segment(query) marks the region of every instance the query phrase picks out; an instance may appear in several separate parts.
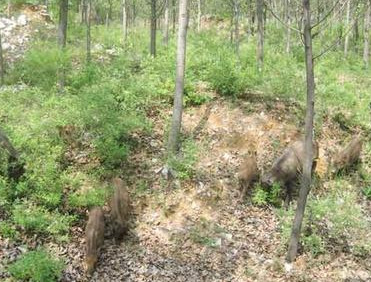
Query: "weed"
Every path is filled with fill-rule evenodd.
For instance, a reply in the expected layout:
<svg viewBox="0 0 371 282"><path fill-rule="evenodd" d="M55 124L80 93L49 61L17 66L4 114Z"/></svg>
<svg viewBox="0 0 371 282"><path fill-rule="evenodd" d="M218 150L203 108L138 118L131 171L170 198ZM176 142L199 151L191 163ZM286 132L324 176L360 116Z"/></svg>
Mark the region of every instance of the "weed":
<svg viewBox="0 0 371 282"><path fill-rule="evenodd" d="M10 274L17 280L39 282L48 282L57 281L61 276L62 271L64 267L64 263L60 260L56 259L43 249L38 249L38 250L25 253L23 256L14 263L10 265L8 269Z"/></svg>

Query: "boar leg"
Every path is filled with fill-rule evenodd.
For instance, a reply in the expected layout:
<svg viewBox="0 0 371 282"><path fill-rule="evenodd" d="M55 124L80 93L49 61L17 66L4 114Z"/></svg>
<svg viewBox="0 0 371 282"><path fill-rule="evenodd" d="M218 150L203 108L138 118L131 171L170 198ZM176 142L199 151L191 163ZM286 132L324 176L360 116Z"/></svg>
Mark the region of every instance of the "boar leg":
<svg viewBox="0 0 371 282"><path fill-rule="evenodd" d="M240 197L242 201L244 199L247 191L247 186L248 186L246 182L244 181L242 181L241 184L241 189L242 187Z"/></svg>
<svg viewBox="0 0 371 282"><path fill-rule="evenodd" d="M287 211L292 200L292 196L293 184L294 183L290 182L285 185L286 190L286 194L284 203L284 207Z"/></svg>

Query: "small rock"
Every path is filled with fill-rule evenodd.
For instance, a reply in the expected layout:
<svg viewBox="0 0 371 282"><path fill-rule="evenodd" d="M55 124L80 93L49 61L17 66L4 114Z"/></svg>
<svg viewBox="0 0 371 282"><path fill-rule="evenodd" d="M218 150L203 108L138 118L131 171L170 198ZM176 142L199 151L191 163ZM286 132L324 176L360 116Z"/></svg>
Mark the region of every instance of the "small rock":
<svg viewBox="0 0 371 282"><path fill-rule="evenodd" d="M20 15L17 20L17 24L20 26L25 26L27 23L27 19L26 15Z"/></svg>

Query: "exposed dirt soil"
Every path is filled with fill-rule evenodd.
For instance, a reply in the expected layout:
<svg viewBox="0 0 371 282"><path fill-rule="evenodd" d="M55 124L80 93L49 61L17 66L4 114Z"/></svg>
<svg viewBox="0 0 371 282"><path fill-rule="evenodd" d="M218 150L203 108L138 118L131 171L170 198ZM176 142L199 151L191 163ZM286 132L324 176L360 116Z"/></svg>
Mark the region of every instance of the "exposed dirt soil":
<svg viewBox="0 0 371 282"><path fill-rule="evenodd" d="M73 232L74 238L68 246L50 246L58 253L68 258L68 267L63 276L63 281L351 281L345 279L359 279L354 281L370 281L371 259L362 261L347 253L339 253L320 256L315 259L306 253L298 258L291 272L286 272L284 264L285 247L280 240L279 225L277 217L273 208L261 208L240 202L237 182L235 176L240 162L249 151L256 150L259 166L262 170L268 167L279 152L289 143L301 135L296 116L289 113L299 112L298 105L277 101L273 101L273 107L268 110L264 103L244 101L235 104L219 99L199 107L188 108L184 115L183 123L185 135L194 135L200 152L195 176L186 181L166 181L158 171L163 166L162 159L165 146L163 134L166 120L172 112L167 110L153 119L155 127L152 136L133 136L138 139L139 147L130 160L131 165L123 169L122 176L127 182L132 193L134 210L131 232L120 245L115 245L111 239L107 238L96 270L92 277L85 277L82 272L81 264L83 257L82 229L78 229ZM323 130L328 134L318 133L321 150L318 174L325 174L327 167L327 150L322 149L333 145L343 136L334 125L324 123Z"/></svg>

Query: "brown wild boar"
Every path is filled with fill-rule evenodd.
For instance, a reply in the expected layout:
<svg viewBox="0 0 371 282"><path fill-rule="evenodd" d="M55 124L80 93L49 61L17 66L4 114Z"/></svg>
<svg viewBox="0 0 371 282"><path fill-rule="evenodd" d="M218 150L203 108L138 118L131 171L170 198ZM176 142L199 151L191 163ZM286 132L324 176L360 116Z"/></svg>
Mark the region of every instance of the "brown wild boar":
<svg viewBox="0 0 371 282"><path fill-rule="evenodd" d="M94 207L89 213L89 216L85 231L86 241L86 255L84 265L85 270L87 274L91 274L95 267L98 257L99 248L103 245L104 239L104 217L102 208L98 207Z"/></svg>
<svg viewBox="0 0 371 282"><path fill-rule="evenodd" d="M286 193L285 206L287 207L291 200L293 186L297 180L299 175L302 172L305 154L305 144L304 140L298 140L293 143L288 147L284 151L280 157L274 162L270 170L262 176L262 184L268 186L272 186L275 182L280 184L285 187ZM314 141L313 146L313 160L312 171L316 170L315 169L316 163L316 159L318 159L318 143Z"/></svg>
<svg viewBox="0 0 371 282"><path fill-rule="evenodd" d="M241 198L243 199L246 195L249 187L252 183L254 181L258 178L259 174L256 157L256 151L255 153L247 157L247 159L243 161L239 169L238 176L239 183L241 191Z"/></svg>
<svg viewBox="0 0 371 282"><path fill-rule="evenodd" d="M361 138L362 137L358 136L353 138L351 142L342 150L337 153L334 157L332 163L332 171L333 173L337 173L339 171L347 168L358 161L360 157L360 155L362 148L363 143Z"/></svg>
<svg viewBox="0 0 371 282"><path fill-rule="evenodd" d="M111 202L111 220L113 225L113 229L114 235L116 240L119 240L122 236L126 234L128 230L128 223L130 211L130 203L129 194L126 188L122 179L117 177L113 179L113 183L115 188L113 196Z"/></svg>

